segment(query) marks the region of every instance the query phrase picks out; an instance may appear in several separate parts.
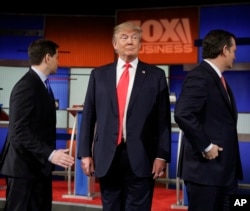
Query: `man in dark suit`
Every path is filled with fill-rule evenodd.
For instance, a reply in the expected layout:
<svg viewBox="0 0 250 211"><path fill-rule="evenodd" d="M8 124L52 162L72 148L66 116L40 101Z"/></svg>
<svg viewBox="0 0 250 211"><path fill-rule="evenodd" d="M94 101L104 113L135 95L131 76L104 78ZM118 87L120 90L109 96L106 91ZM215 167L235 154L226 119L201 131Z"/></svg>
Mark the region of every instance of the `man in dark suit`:
<svg viewBox="0 0 250 211"><path fill-rule="evenodd" d="M239 149L237 129L237 110L235 100L232 91L227 83L225 88L220 80L223 79L222 73L227 69L231 69L235 58L236 44L236 38L232 33L222 30L211 30L205 37L202 44L203 49L202 53L203 61L186 75L180 95L176 102L174 116L176 122L179 126L183 133L179 164L179 176L184 179L187 189L188 203L189 211L229 211L229 196L237 192L238 180L243 176Z"/></svg>
<svg viewBox="0 0 250 211"><path fill-rule="evenodd" d="M125 22L115 27L113 37L113 46L118 56L118 60L113 63L96 68L91 73L83 110L83 117L81 125L78 152L78 158L81 160L83 172L90 177L94 173L99 178L102 202L104 211L150 211L152 202L153 192L155 179L165 173L166 167L166 163L170 161L170 133L171 129L169 93L164 71L156 66L144 63L138 60L138 54L140 49L142 32L140 27L129 22ZM119 126L119 114L117 86L124 69L123 67L125 63L130 63L128 92L124 114L121 143L117 145Z"/></svg>
<svg viewBox="0 0 250 211"><path fill-rule="evenodd" d="M72 166L74 162L74 158L67 154L68 150L64 149L55 150L56 142L56 111L53 93L49 94L46 86L45 81L50 74L55 74L58 66L58 45L50 40L37 40L31 43L28 49L29 59L31 66L27 73L15 84L10 96L9 125L7 139L1 156L0 173L6 176L7 186L5 211L50 211L52 207L52 171L55 164L65 168Z"/></svg>

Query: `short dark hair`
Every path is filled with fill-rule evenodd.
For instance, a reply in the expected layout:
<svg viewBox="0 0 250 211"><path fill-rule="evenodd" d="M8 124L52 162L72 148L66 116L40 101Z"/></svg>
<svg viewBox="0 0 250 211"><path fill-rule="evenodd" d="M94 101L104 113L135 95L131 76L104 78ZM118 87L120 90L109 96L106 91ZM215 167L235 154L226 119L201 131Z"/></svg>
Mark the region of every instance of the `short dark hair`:
<svg viewBox="0 0 250 211"><path fill-rule="evenodd" d="M203 59L210 58L215 58L222 53L222 51L225 45L229 47L229 49L232 45L232 40L233 38L236 42L236 38L235 35L230 32L224 30L218 29L214 30L211 30L205 37L202 42L202 57Z"/></svg>
<svg viewBox="0 0 250 211"><path fill-rule="evenodd" d="M59 47L60 46L56 43L50 40L44 39L39 39L34 41L29 45L28 50L28 54L30 65L37 65L41 64L42 61L46 54L53 56L55 55L57 50Z"/></svg>

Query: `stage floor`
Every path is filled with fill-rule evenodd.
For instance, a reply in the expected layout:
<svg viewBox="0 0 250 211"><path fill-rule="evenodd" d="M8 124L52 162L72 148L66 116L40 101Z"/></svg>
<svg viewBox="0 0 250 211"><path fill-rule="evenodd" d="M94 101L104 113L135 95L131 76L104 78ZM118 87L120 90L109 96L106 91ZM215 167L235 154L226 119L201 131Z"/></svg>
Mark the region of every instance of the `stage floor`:
<svg viewBox="0 0 250 211"><path fill-rule="evenodd" d="M101 197L99 191L99 185L97 182L95 185L95 193L92 197L88 197L71 194L69 196L68 187L68 182L63 180L53 180L53 211L98 211L102 210L101 201ZM176 190L167 188L165 184L156 184L153 201L152 211L170 211L174 210L176 211L183 210L187 210L187 207L183 206L177 205L177 201ZM0 211L2 211L5 203L5 181L2 179L0 179ZM73 189L74 183L71 184Z"/></svg>

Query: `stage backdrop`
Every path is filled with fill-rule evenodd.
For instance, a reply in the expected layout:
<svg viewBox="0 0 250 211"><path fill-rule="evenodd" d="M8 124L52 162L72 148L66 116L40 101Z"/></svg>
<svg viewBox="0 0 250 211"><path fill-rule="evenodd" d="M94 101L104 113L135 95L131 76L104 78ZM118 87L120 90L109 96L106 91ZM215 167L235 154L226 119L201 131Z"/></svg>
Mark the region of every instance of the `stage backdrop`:
<svg viewBox="0 0 250 211"><path fill-rule="evenodd" d="M140 59L153 64L176 64L185 63L183 64L197 63L197 47L194 46L194 40L198 38L199 12L199 7L189 7L185 8L176 8L154 9L125 10L117 10L117 24L126 21L132 21L141 26L143 31L142 46L140 53Z"/></svg>

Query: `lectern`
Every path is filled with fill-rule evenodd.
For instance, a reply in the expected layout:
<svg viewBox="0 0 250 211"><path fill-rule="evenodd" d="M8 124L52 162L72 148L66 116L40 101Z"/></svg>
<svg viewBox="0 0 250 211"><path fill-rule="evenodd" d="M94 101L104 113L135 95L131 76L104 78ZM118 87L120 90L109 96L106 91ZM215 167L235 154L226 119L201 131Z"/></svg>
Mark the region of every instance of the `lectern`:
<svg viewBox="0 0 250 211"><path fill-rule="evenodd" d="M94 192L95 186L95 177L89 177L84 174L81 168L81 160L77 159L77 149L78 147L80 130L79 130L82 119L83 118L84 118L82 114L83 108L84 107L81 106L77 107L67 108L67 111L74 117L74 121L71 136L70 144L69 149L69 153L72 154L73 149L73 145L75 134L76 134L75 164L74 177L74 190L72 194L72 190L71 186L72 182L72 179L71 168L68 169L68 194L61 196L64 198L77 198L92 199L98 195L98 194Z"/></svg>

